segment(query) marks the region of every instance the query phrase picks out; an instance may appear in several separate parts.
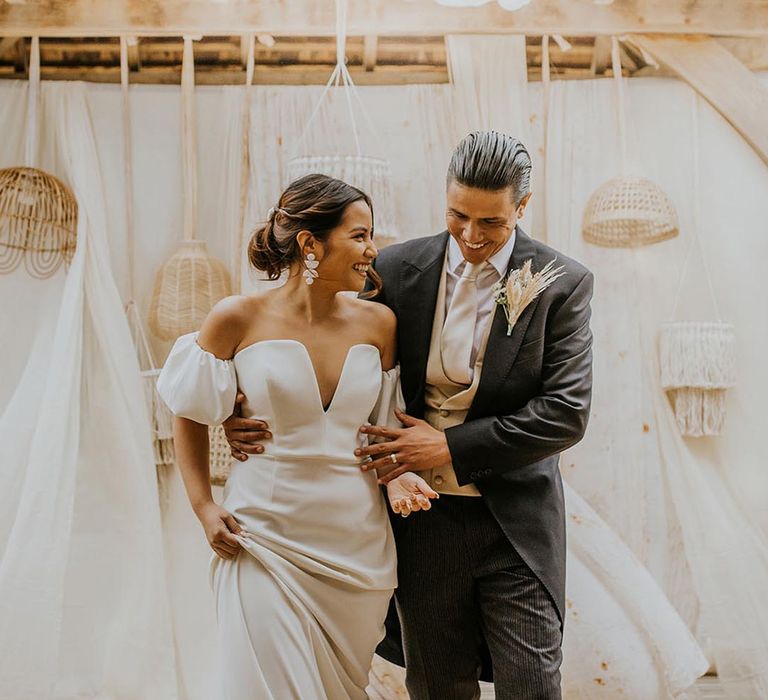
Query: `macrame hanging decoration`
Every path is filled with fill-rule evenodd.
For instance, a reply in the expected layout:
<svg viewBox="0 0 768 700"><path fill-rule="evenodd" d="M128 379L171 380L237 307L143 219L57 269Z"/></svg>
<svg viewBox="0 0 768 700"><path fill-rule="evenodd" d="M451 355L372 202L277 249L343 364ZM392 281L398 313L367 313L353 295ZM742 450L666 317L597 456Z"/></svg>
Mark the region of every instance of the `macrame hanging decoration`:
<svg viewBox="0 0 768 700"><path fill-rule="evenodd" d="M346 65L345 53L347 30L347 0L336 0L336 65L298 140L297 150L301 149L309 131L330 89L334 85L342 89L345 96L356 153L349 155L312 155L296 156L290 159L287 165L287 174L290 182L310 173L321 173L344 181L362 190L371 197L375 208L375 238L377 247L381 248L399 240L400 234L396 222L391 168L388 160L363 154L352 99L356 99L358 110L363 116L374 140L379 141L367 111L362 102Z"/></svg>
<svg viewBox="0 0 768 700"><path fill-rule="evenodd" d="M397 242L400 238L394 216L394 199L391 170L389 162L379 158L359 154L342 156L304 156L291 159L288 164L288 179L292 181L311 173L321 173L344 181L360 189L371 197L375 208L375 241L378 248Z"/></svg>
<svg viewBox="0 0 768 700"><path fill-rule="evenodd" d="M624 82L622 78L618 39L612 37L612 66L616 86L618 119L622 174L607 181L591 195L584 213L582 227L583 238L588 242L599 246L629 248L643 246L674 238L679 232L677 214L668 195L657 185L649 179L627 174L626 119L625 115Z"/></svg>
<svg viewBox="0 0 768 700"><path fill-rule="evenodd" d="M674 321L662 324L659 335L660 382L669 397L680 434L689 437L713 436L722 433L726 415L726 390L736 384L736 354L735 331L731 324L718 321ZM699 251L713 309L719 320L720 314L710 272L698 232L700 228L699 133L698 97L693 96L692 162L693 180L694 230L691 242L688 248L673 305L672 318L676 316L693 249L695 245Z"/></svg>
<svg viewBox="0 0 768 700"><path fill-rule="evenodd" d="M160 476L164 469L173 465L175 461L175 454L173 440L173 415L157 392L156 385L160 370L157 366L147 338L137 305L132 299L126 305L126 311L137 348L145 397L152 427L152 434L155 463L158 469L158 480L161 485L165 482Z"/></svg>
<svg viewBox="0 0 768 700"><path fill-rule="evenodd" d="M28 119L25 154L25 166L0 169L0 273L9 273L18 268L22 261L29 274L40 279L52 276L64 262L67 267L76 250L78 207L76 200L70 189L53 175L32 167L37 151L37 113L39 98L40 72L39 37L32 37L28 92Z"/></svg>
<svg viewBox="0 0 768 700"><path fill-rule="evenodd" d="M183 176L184 184L184 237L177 250L160 269L157 274L149 314L149 322L152 332L160 339L170 341L185 333L197 330L214 304L231 293L230 277L224 263L208 255L205 242L195 239L197 199L197 174L194 113L194 61L191 37L184 37L184 49L182 69L182 121L184 164Z"/></svg>
<svg viewBox="0 0 768 700"><path fill-rule="evenodd" d="M718 435L723 431L726 413L726 390L735 384L736 372L734 327L729 323L683 321L664 324L660 330L659 343L661 383L671 402L679 430L683 436L696 437Z"/></svg>

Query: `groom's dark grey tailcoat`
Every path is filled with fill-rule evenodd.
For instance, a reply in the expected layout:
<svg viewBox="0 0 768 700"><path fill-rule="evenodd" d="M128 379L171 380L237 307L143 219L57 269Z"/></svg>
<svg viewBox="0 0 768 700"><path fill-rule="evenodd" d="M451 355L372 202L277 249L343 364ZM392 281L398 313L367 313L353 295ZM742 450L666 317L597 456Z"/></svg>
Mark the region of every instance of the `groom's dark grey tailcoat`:
<svg viewBox="0 0 768 700"><path fill-rule="evenodd" d="M519 268L530 259L534 273L556 257L556 266L564 266L564 274L526 308L508 336L504 309L495 309L477 393L464 423L445 431L459 485L474 483L514 548L547 589L556 605L562 625L565 613L565 526L563 492L558 466L558 454L582 439L589 416L592 379L592 337L589 325L593 276L583 265L530 238L518 227L509 269ZM423 418L427 361L438 292L448 238L447 231L435 236L416 239L384 249L376 261L376 269L384 283L379 299L397 314L402 385L408 414ZM387 622L387 635L378 652L390 660L403 665L399 625L391 609ZM490 679L492 669L485 667L481 678ZM393 520L396 538L399 518Z"/></svg>

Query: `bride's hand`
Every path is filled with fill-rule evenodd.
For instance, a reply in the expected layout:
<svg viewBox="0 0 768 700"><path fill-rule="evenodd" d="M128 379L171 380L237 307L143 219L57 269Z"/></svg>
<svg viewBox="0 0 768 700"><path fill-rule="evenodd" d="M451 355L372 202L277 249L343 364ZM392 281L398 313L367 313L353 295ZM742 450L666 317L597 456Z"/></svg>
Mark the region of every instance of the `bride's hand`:
<svg viewBox="0 0 768 700"><path fill-rule="evenodd" d="M203 526L209 544L216 554L223 559L230 560L236 558L241 546L235 535L246 534L245 528L239 524L232 514L214 502L210 502L202 507L197 513L198 518Z"/></svg>
<svg viewBox="0 0 768 700"><path fill-rule="evenodd" d="M420 510L429 510L431 506L430 499L439 498L439 494L433 490L423 478L412 472L406 472L400 476L390 481L386 485L388 497L393 511L406 518L410 513Z"/></svg>

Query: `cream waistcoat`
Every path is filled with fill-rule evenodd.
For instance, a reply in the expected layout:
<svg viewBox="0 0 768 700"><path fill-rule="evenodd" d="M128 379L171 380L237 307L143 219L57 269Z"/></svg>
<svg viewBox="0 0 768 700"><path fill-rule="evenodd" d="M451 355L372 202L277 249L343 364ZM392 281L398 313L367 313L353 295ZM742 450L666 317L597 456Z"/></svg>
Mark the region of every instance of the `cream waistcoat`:
<svg viewBox="0 0 768 700"><path fill-rule="evenodd" d="M425 420L433 427L442 431L464 422L477 390L493 317L493 311L485 324L475 361L472 385L468 386L452 382L446 375L443 369L440 350L442 332L445 316L446 278L446 264L444 262L432 331L427 367L425 397ZM435 491L446 494L470 496L480 496L478 489L472 484L459 486L452 464L420 473Z"/></svg>

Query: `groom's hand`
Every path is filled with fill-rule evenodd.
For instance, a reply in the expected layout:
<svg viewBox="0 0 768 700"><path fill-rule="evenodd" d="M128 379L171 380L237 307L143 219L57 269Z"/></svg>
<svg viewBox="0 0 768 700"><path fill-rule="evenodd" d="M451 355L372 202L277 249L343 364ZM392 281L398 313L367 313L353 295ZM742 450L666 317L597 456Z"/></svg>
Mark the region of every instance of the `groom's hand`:
<svg viewBox="0 0 768 700"><path fill-rule="evenodd" d="M372 458L360 466L365 471L375 469L379 477L379 482L385 484L404 473L410 471L422 471L445 465L452 462L446 439L442 432L430 426L427 422L410 416L400 411L396 411L396 416L405 427L400 429L375 426L362 426L359 432L375 437L385 438L387 441L360 448L354 451L357 456Z"/></svg>
<svg viewBox="0 0 768 700"><path fill-rule="evenodd" d="M243 393L238 392L235 402L235 409L233 413L223 424L225 434L230 446L232 456L241 461L246 461L248 454L259 454L263 452L263 446L259 443L272 437L266 422L259 420L249 419L241 417L241 404L246 399Z"/></svg>

